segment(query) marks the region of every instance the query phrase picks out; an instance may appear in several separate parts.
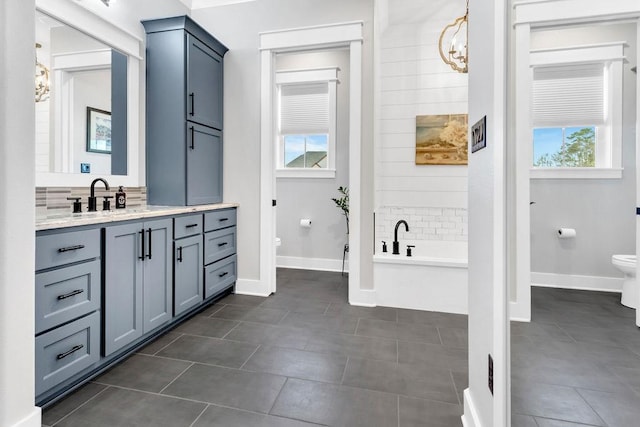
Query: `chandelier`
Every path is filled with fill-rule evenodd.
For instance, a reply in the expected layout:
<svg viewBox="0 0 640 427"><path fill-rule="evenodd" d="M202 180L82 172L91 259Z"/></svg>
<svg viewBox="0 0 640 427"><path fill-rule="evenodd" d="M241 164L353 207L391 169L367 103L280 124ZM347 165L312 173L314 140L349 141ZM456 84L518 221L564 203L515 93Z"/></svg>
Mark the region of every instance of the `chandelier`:
<svg viewBox="0 0 640 427"><path fill-rule="evenodd" d="M452 23L445 26L440 35L439 42L439 52L442 59L448 65L455 71L462 73L468 73L468 52L467 47L468 25L468 0L466 1L466 11L464 15L459 17Z"/></svg>
<svg viewBox="0 0 640 427"><path fill-rule="evenodd" d="M49 77L49 69L38 61L37 50L43 46L39 43L34 44L36 48L35 63L35 102L41 102L47 100L49 97L50 90Z"/></svg>

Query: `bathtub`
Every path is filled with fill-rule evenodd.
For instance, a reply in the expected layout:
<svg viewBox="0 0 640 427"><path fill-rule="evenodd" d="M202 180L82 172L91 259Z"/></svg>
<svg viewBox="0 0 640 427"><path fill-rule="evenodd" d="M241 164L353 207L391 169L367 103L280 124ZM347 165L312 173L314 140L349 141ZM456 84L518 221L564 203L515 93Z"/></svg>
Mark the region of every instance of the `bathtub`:
<svg viewBox="0 0 640 427"><path fill-rule="evenodd" d="M464 314L468 313L468 297L467 242L449 241L401 241L400 256L378 251L373 257L374 269L374 286L377 305L381 306ZM406 257L406 247L409 243L415 245L412 257Z"/></svg>

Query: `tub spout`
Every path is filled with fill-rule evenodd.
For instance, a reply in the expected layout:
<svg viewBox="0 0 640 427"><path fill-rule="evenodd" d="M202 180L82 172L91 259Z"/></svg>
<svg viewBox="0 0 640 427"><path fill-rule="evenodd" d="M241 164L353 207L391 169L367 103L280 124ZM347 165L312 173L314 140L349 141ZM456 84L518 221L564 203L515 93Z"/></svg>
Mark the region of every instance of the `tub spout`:
<svg viewBox="0 0 640 427"><path fill-rule="evenodd" d="M406 221L405 220L401 220L396 223L395 228L394 235L393 250L392 254L396 255L400 255L399 248L398 233L398 229L401 224L405 224L404 225L407 232L409 231L409 227Z"/></svg>

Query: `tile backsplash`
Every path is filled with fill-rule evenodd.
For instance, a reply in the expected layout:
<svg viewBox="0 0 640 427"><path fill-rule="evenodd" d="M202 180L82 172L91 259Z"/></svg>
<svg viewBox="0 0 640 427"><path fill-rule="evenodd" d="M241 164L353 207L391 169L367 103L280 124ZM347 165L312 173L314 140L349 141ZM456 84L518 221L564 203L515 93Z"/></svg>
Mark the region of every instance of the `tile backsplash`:
<svg viewBox="0 0 640 427"><path fill-rule="evenodd" d="M72 212L72 205L73 201L66 199L69 197L80 197L82 203L83 211L87 211L87 199L91 193L89 187L36 187L36 216L46 216L51 214ZM127 207L136 207L147 206L146 187L125 187L124 189L127 195ZM95 194L98 198L97 204L100 211L102 204L102 196L107 195L115 195L119 187L113 185L108 193L100 184L96 185ZM115 202L111 198L111 204L113 210L115 207Z"/></svg>
<svg viewBox="0 0 640 427"><path fill-rule="evenodd" d="M403 218L409 225L409 233L402 228L402 238L409 240L435 240L458 241L467 241L468 235L468 218L467 209L462 208L430 207L402 207L387 206L376 209L376 241L384 240L388 242L393 241L395 223Z"/></svg>

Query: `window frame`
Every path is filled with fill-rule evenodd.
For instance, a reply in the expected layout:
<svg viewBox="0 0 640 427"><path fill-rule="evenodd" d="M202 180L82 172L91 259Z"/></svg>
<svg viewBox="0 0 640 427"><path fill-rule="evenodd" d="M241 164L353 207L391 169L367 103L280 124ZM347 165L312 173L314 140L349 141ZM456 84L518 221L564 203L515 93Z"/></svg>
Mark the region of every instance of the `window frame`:
<svg viewBox="0 0 640 427"><path fill-rule="evenodd" d="M530 177L538 179L618 179L622 177L622 113L623 95L622 88L624 53L625 42L612 42L607 43L534 50L530 51L530 80L534 81L534 71L536 67L565 66L593 63L602 64L605 68L605 94L604 107L605 113L604 124L584 124L583 126L596 126L596 167L534 167L532 157L530 168ZM552 127L548 126L534 127L532 120L530 131L530 147L533 153L533 130L537 128ZM553 127L576 127L576 125L567 123L566 125L559 125Z"/></svg>
<svg viewBox="0 0 640 427"><path fill-rule="evenodd" d="M276 72L275 80L277 95L276 122L274 139L276 146L276 178L335 178L336 170L336 155L337 99L338 67L325 67L311 69L285 70ZM285 85L309 84L312 83L328 83L328 101L329 123L327 137L327 168L286 168L284 161L284 136L289 135L318 135L318 132L287 134L282 134L280 130L280 88Z"/></svg>

